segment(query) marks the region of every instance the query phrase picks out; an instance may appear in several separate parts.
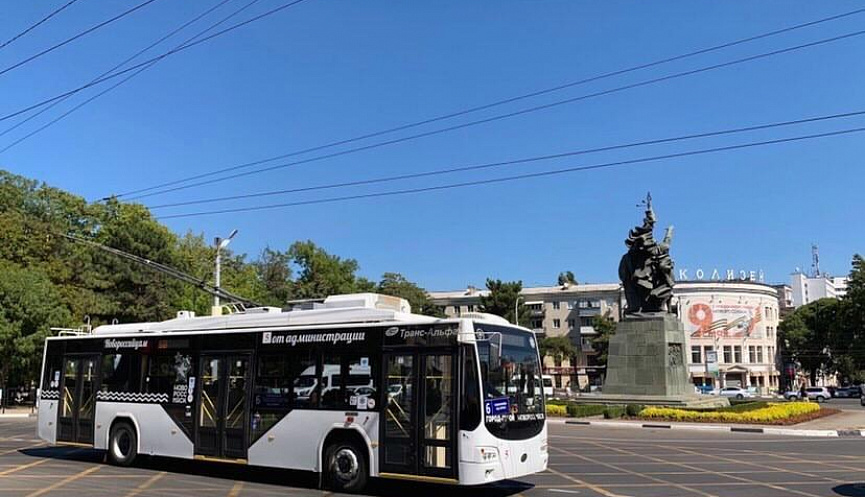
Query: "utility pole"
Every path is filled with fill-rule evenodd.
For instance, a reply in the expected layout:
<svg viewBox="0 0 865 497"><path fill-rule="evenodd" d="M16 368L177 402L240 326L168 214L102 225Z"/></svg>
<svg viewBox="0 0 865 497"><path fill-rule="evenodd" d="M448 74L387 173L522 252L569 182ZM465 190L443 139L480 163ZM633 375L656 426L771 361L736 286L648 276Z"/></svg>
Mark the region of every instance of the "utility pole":
<svg viewBox="0 0 865 497"><path fill-rule="evenodd" d="M235 237L239 230L234 229L227 238L223 239L216 237L214 242L216 250L215 261L214 279L215 281L214 285L218 292L220 288L221 282L221 251L228 246L231 240ZM214 295L214 300L211 315L214 316L218 316L222 314L220 302L220 298L218 295Z"/></svg>

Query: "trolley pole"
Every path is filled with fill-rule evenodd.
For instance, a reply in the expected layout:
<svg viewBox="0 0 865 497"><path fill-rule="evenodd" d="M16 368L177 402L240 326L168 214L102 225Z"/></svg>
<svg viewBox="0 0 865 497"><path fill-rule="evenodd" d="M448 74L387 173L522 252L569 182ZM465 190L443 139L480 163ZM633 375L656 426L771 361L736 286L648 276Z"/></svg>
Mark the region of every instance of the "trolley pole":
<svg viewBox="0 0 865 497"><path fill-rule="evenodd" d="M217 291L220 289L221 281L221 251L228 246L230 242L238 232L238 230L234 229L227 238L223 239L219 237L215 237L214 245L215 245L215 258L214 285ZM219 295L214 295L214 299L211 314L213 316L218 316L222 314Z"/></svg>

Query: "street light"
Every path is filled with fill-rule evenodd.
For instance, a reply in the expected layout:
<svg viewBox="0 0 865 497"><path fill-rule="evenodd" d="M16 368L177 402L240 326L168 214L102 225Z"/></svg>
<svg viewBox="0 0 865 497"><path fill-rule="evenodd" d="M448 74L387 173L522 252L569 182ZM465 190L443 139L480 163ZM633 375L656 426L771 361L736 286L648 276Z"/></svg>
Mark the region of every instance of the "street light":
<svg viewBox="0 0 865 497"><path fill-rule="evenodd" d="M523 297L520 295L518 295L515 300L514 309L514 324L518 326L519 324L518 308L519 302Z"/></svg>
<svg viewBox="0 0 865 497"><path fill-rule="evenodd" d="M237 234L238 230L234 229L227 238L223 239L216 237L214 243L216 248L214 277L216 290L220 290L221 278L221 250L226 248L230 242ZM215 295L211 314L214 316L218 316L222 314L219 296Z"/></svg>

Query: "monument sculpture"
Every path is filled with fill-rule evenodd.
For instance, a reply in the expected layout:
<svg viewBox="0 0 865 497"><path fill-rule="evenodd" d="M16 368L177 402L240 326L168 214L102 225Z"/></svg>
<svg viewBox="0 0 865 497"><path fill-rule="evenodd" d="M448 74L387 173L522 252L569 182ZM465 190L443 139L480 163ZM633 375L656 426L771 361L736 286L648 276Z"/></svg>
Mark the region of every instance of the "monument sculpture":
<svg viewBox="0 0 865 497"><path fill-rule="evenodd" d="M684 328L671 306L673 286L673 261L670 255L673 227L668 227L661 243L655 240L653 232L656 221L651 194L640 204L646 208L643 224L632 229L624 243L628 249L619 263L619 274L627 304L623 317L617 325L616 333L610 338L606 376L602 395L595 398L597 402L622 404L629 403L648 405L708 406L728 403L725 398L697 395L689 379L685 357L685 337Z"/></svg>

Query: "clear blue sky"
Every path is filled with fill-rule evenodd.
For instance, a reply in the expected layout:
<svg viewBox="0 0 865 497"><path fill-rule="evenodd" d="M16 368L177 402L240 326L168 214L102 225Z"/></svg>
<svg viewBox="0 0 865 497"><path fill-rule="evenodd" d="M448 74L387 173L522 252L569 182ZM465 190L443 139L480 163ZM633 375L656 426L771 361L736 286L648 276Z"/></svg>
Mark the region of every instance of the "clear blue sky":
<svg viewBox="0 0 865 497"><path fill-rule="evenodd" d="M0 166L92 199L390 127L862 7L853 1L679 2L528 0L406 2L309 0L298 6L170 58L40 134L0 154ZM358 259L362 274L375 280L383 271L398 271L434 291L482 284L486 276L523 280L526 285L552 284L559 271L572 270L581 282L614 282L627 230L642 218L636 203L651 189L661 225L676 225L673 254L678 267L764 269L768 281L784 283L795 266L809 266L811 242L819 243L823 270L846 274L852 253L865 251L862 216L865 209L862 134L687 158L657 163L417 195L166 221L178 234L190 230L210 236L241 230L232 247L253 256L266 246L283 249L296 239L311 239L333 253ZM407 143L148 199L147 204L304 186L552 153L865 108L865 35L816 48L688 77ZM89 80L217 2L159 0L127 18L0 77L0 113L5 114ZM440 184L865 125L861 117L836 123L613 152L444 177L206 206L225 208ZM668 65L559 92L505 108L513 110L865 28L865 13L849 18ZM0 53L2 68L135 4L130 0L82 0ZM7 4L0 22L0 36L4 41L66 0L18 1ZM159 47L164 51L245 2L232 0L210 17ZM0 149L33 127L34 121L0 138ZM260 0L241 19L281 4L276 0ZM43 115L52 116L93 94L88 92ZM200 208L181 208L157 213L186 212Z"/></svg>

